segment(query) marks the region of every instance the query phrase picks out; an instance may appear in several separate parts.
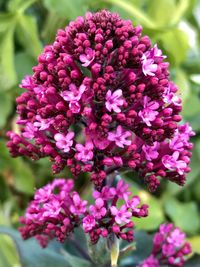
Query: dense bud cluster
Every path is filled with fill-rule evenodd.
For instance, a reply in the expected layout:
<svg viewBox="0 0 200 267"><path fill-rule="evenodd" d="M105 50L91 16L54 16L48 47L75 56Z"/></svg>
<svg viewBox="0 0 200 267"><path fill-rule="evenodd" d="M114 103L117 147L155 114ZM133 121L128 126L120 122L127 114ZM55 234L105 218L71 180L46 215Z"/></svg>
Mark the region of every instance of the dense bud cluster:
<svg viewBox="0 0 200 267"><path fill-rule="evenodd" d="M173 224L162 224L164 225L160 225L160 227L159 232L156 233L153 240L153 249L152 254L138 267L152 267L169 266L180 267L184 265L186 255L190 254L191 252L191 248L190 243L186 242L185 235L178 227L175 228Z"/></svg>
<svg viewBox="0 0 200 267"><path fill-rule="evenodd" d="M74 230L74 228L82 225L84 231L90 235L91 242L94 244L98 241L100 236L105 238L114 233L119 238L129 241L133 241L134 236L133 229L134 228L133 217L146 217L148 214L148 206L144 204L140 205L140 200L138 196L131 196L131 192L128 185L121 180L117 183L116 187L112 187L104 186L101 192L97 191L93 191L94 204L88 205L87 200L82 200L77 192L73 191L74 184L72 179L55 179L52 183L48 184L42 188L38 189L35 193L34 199L29 205L26 211L25 216L21 218L21 223L25 225L19 229L24 239L34 236L37 240L38 239L41 245L45 247L51 239L55 238L62 243Z"/></svg>
<svg viewBox="0 0 200 267"><path fill-rule="evenodd" d="M93 14L87 12L85 18L79 17L63 30L59 30L53 44L45 47L43 52L38 59L38 65L33 68L33 75L25 77L20 86L27 90L17 98L17 111L19 115L18 123L20 127L20 135L9 131L8 135L10 140L7 144L12 155L17 156L25 155L35 160L44 157L49 157L52 162L52 169L54 173L58 173L67 166L75 177L84 172L90 172L92 180L97 188L101 189L103 182L110 170L125 168L136 171L144 178L151 190L155 190L159 183L159 178L164 177L182 185L185 180L185 173L189 172L190 150L192 146L189 142L189 137L194 134L188 125L178 126L180 120L181 101L177 94L177 87L169 80L168 64L157 45L152 46L149 37L141 35L142 30L141 26L133 27L130 20L123 20L116 14L104 10ZM80 143L80 132L83 138Z"/></svg>

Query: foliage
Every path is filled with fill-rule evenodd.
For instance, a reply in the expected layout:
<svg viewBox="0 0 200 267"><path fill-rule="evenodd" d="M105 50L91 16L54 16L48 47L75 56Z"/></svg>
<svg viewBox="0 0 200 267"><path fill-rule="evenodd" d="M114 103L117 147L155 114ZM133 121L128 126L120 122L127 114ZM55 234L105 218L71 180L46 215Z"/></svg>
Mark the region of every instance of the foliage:
<svg viewBox="0 0 200 267"><path fill-rule="evenodd" d="M0 1L0 135L0 224L14 227L18 227L18 217L23 213L28 201L32 196L35 188L46 183L49 179L49 163L45 160L35 164L27 160L13 159L9 156L5 145L6 139L6 130L15 128L15 99L20 91L18 84L24 75L31 73L31 68L35 63L43 45L52 41L58 28L63 27L71 20L80 15L84 14L86 10L96 11L101 8L106 8L120 13L123 18L131 19L134 25L141 24L145 33L149 35L153 41L161 47L167 56L171 66L172 79L179 85L183 100L183 120L189 121L196 132L196 136L193 138L194 146L194 153L191 165L192 170L188 177L185 187L162 183L160 191L153 195L146 192L145 187L139 180L137 184L132 181L133 174L123 174L132 186L133 192L138 194L144 202L148 202L151 208L149 217L135 222L138 229L152 231L157 230L159 224L167 220L172 221L189 235L190 241L196 254L185 266L198 266L200 261L199 257L200 237L199 193L200 187L200 166L199 162L200 156L200 55L200 0L188 0L125 0L76 0L72 1L38 0L10 0L8 1ZM77 258L81 255L71 247L58 257L57 253L61 253L59 247L55 252L54 247L43 250L37 248L35 242L31 240L23 243L16 232L7 228L1 228L0 243L0 267L36 266L40 267L49 266L75 266L80 261L79 266L93 266L91 262ZM139 244L136 251L130 254L130 257L121 260L120 266L132 266L144 258L136 259L147 243ZM79 181L79 190L89 197L87 179ZM148 240L148 236L144 236L140 233L136 239L140 240L144 239ZM4 234L6 233L13 239L14 243ZM28 254L34 250L36 254ZM34 265L30 260L33 256ZM72 252L73 256L68 255ZM16 252L14 242L17 248Z"/></svg>

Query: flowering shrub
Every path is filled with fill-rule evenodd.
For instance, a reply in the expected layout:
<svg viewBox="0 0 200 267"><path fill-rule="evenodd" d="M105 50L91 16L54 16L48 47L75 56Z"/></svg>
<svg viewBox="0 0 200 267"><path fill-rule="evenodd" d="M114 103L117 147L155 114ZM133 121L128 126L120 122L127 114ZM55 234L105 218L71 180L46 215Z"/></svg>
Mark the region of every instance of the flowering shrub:
<svg viewBox="0 0 200 267"><path fill-rule="evenodd" d="M133 228L135 223L133 217L144 217L148 215L148 208L147 204L141 204L138 196L132 196L129 187L123 180L119 180L117 186L110 175L123 170L136 171L148 186L149 190L153 191L157 189L161 178L167 179L180 185L184 185L186 173L190 171L189 165L192 146L190 138L194 133L188 123L181 124L181 100L177 93L178 87L169 79L168 63L164 61L166 57L156 45L152 46L150 39L146 36L142 36L142 28L138 26L134 27L129 20L123 20L116 14L103 10L94 14L87 12L85 18L79 17L63 30L59 30L53 44L45 47L43 52L38 58L38 65L33 68L33 75L25 77L20 86L27 90L17 98L17 105L19 133L8 132L9 140L7 144L12 156L27 156L35 160L45 157L49 157L52 163L52 169L54 173L58 173L65 168L69 168L74 179L83 173L89 173L94 189L93 195L94 203L90 205L73 190L73 180L56 179L51 183L36 191L34 199L30 204L21 222L20 232L25 239L33 236L45 247L50 239L57 238L61 243L78 227L82 225L85 233L89 234L92 244L96 244L100 237L107 238L113 236L130 242L134 240ZM160 233L154 237L154 248L151 256L142 263L143 267L158 266L163 262L175 266L182 266L184 260L183 256L189 254L191 250L188 244L184 242L184 234L170 224L160 226Z"/></svg>

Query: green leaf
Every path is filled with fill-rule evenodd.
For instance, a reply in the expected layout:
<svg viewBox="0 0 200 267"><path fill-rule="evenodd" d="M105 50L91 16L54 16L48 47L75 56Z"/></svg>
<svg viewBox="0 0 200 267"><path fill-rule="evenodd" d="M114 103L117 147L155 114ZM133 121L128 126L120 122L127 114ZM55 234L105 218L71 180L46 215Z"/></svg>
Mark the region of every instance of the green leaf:
<svg viewBox="0 0 200 267"><path fill-rule="evenodd" d="M173 17L176 12L176 5L175 0L158 0L160 1L155 0L151 0L149 3L148 8L148 13L149 17L153 18L153 20L157 27L167 26L171 24L171 21Z"/></svg>
<svg viewBox="0 0 200 267"><path fill-rule="evenodd" d="M3 235L1 233L0 238L0 267L20 267L21 265L19 259L19 257L14 244L12 240L9 236Z"/></svg>
<svg viewBox="0 0 200 267"><path fill-rule="evenodd" d="M25 241L21 238L20 234L15 230L10 228L4 227L0 227L0 233L5 234L11 237L14 241L18 250L20 258L22 265L22 267L56 267L54 266L63 267L71 267L66 258L59 252L61 248L51 245L53 246L49 245L49 247L45 249L42 249L39 245L36 240L32 239Z"/></svg>
<svg viewBox="0 0 200 267"><path fill-rule="evenodd" d="M187 241L191 244L192 248L192 252L195 253L200 254L200 236L193 236L195 237L188 238Z"/></svg>
<svg viewBox="0 0 200 267"><path fill-rule="evenodd" d="M8 8L11 12L15 12L15 11L23 13L21 12L23 12L35 2L38 0L25 0L27 1L21 0L11 0L12 1L9 1Z"/></svg>
<svg viewBox="0 0 200 267"><path fill-rule="evenodd" d="M199 85L200 85L200 74L194 74L190 76L191 81Z"/></svg>
<svg viewBox="0 0 200 267"><path fill-rule="evenodd" d="M179 93L181 93L181 98L184 104L185 102L189 97L190 93L190 85L186 74L182 69L178 69L176 70L176 74L175 83L178 85L179 89Z"/></svg>
<svg viewBox="0 0 200 267"><path fill-rule="evenodd" d="M57 1L53 0L43 0L44 4L45 7L49 10L57 13L61 16L70 19L68 20L74 19L78 16L84 15L84 14L87 10L87 2L84 0L75 0L71 1L61 0Z"/></svg>
<svg viewBox="0 0 200 267"><path fill-rule="evenodd" d="M108 3L113 4L122 9L129 14L132 18L132 19L136 19L143 25L149 28L155 28L156 26L152 20L141 10L133 3L130 2L132 1L114 0L103 0Z"/></svg>
<svg viewBox="0 0 200 267"><path fill-rule="evenodd" d="M164 206L165 208L166 213L171 219L175 224L175 225L179 227L184 231L189 234L193 234L197 232L199 230L200 222L197 204L193 202L182 203L177 200L173 198L168 198L166 201Z"/></svg>
<svg viewBox="0 0 200 267"><path fill-rule="evenodd" d="M70 255L67 251L63 250L61 251L63 255L66 259L69 264L70 267L78 266L83 267L90 267L92 266L90 262L88 261L75 256Z"/></svg>
<svg viewBox="0 0 200 267"><path fill-rule="evenodd" d="M34 191L35 185L35 180L32 172L30 167L25 163L23 159L19 158L12 158L9 154L4 142L0 141L1 160L0 163L0 172L1 174L1 171L4 176L6 172L7 178L11 181L12 181L14 187L19 191L28 194L32 195Z"/></svg>
<svg viewBox="0 0 200 267"><path fill-rule="evenodd" d="M136 194L142 199L140 200L144 203L147 203L149 206L149 214L147 217L143 218L135 218L134 216L133 220L135 224L137 229L148 230L154 230L158 228L159 226L165 219L162 207L161 202L160 200L152 196L152 195L145 191L140 191Z"/></svg>
<svg viewBox="0 0 200 267"><path fill-rule="evenodd" d="M200 107L199 103L200 99L196 93L192 93L186 102L185 103L184 102L183 109L182 113L185 118L190 119L190 118L196 116L194 115L199 115L200 111Z"/></svg>
<svg viewBox="0 0 200 267"><path fill-rule="evenodd" d="M1 90L5 90L9 89L16 84L16 74L14 66L14 42L13 38L14 34L14 29L15 25L12 25L9 29L4 32L0 34L0 88Z"/></svg>
<svg viewBox="0 0 200 267"><path fill-rule="evenodd" d="M40 42L38 33L37 24L35 17L27 15L23 15L23 14L18 16L18 22L16 32L17 32L17 36L21 44L26 50L27 52L35 58L37 58L40 53L41 53L42 47L41 42Z"/></svg>
<svg viewBox="0 0 200 267"><path fill-rule="evenodd" d="M1 113L0 118L0 128L1 128L6 124L7 120L7 119L9 115L12 110L12 101L11 97L7 94L0 91L0 115Z"/></svg>
<svg viewBox="0 0 200 267"><path fill-rule="evenodd" d="M159 36L156 38L159 38L161 40L163 48L166 50L168 56L170 61L173 65L177 66L185 60L188 50L189 46L189 42L188 37L186 33L180 29L176 28L175 28L163 33Z"/></svg>
<svg viewBox="0 0 200 267"><path fill-rule="evenodd" d="M15 66L19 83L22 80L25 75L32 74L32 68L36 63L36 62L28 53L24 52L17 52L15 56Z"/></svg>

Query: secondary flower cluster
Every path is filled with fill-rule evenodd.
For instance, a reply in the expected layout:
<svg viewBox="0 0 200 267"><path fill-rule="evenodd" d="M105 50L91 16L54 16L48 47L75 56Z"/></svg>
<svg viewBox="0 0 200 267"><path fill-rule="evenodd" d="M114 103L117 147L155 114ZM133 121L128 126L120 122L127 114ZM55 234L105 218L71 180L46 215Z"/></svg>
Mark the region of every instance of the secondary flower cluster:
<svg viewBox="0 0 200 267"><path fill-rule="evenodd" d="M141 35L142 30L141 26L133 27L131 21L121 19L117 14L103 10L93 14L87 12L85 18L79 17L63 30L59 30L53 44L45 47L43 52L38 59L38 65L33 68L33 75L25 77L20 86L27 90L17 98L17 111L19 115L18 123L20 127L20 134L8 132L10 140L7 145L12 155L17 156L25 155L33 159L38 159L44 157L51 157L53 173L59 173L63 168L68 167L76 178L81 172L90 172L92 180L98 189L102 187L103 182L110 170L125 168L138 171L145 179L151 190L155 190L159 182L158 177L165 177L179 184L184 184L185 175L189 170L188 166L191 154L189 151L192 146L188 139L193 133L188 125L178 126L180 120L181 100L176 94L178 88L169 80L168 65L157 45L152 46L149 37ZM80 131L83 136L83 144L79 140Z"/></svg>
<svg viewBox="0 0 200 267"><path fill-rule="evenodd" d="M21 223L25 225L19 228L19 229L23 238L26 239L33 236L39 241L41 245L45 247L51 239L55 238L59 241L62 242L73 232L74 228L82 225L85 233L89 233L91 241L94 245L98 241L100 236L105 238L114 233L117 237L128 241L132 241L134 237L133 228L134 228L133 217L144 217L148 215L148 206L144 204L140 205L140 200L138 196L131 196L131 192L128 185L121 180L120 179L115 187L104 186L101 192L97 191L93 191L93 198L95 199L95 203L91 205L87 205L87 201L81 199L78 193L73 190L74 184L72 179L55 179L52 183L48 184L42 188L38 189L35 193L34 199L29 205L26 211L25 216L21 218Z"/></svg>
<svg viewBox="0 0 200 267"><path fill-rule="evenodd" d="M172 224L162 224L160 227L159 232L156 233L153 240L153 247L152 254L138 267L159 267L163 265L170 266L175 266L179 267L183 266L183 265L185 261L185 256L191 253L191 247L189 243L185 241L185 235L178 227L174 227L174 225Z"/></svg>

